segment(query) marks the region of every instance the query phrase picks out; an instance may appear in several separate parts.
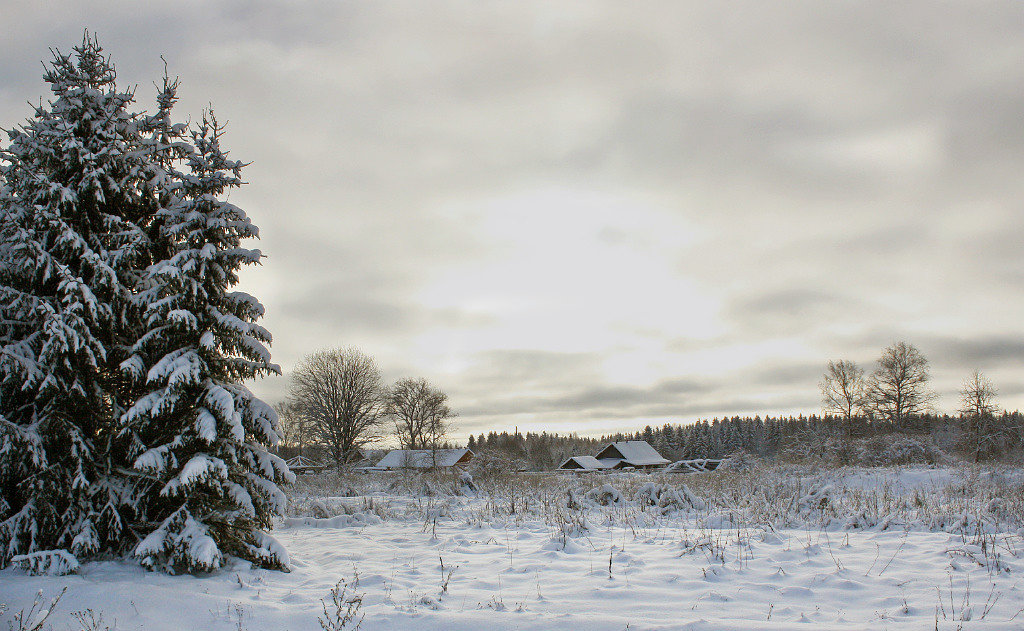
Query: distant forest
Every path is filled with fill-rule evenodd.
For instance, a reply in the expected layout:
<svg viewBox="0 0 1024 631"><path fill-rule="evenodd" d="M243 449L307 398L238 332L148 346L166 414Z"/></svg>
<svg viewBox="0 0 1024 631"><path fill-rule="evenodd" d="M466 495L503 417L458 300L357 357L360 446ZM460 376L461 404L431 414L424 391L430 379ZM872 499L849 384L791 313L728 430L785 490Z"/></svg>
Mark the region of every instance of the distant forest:
<svg viewBox="0 0 1024 631"><path fill-rule="evenodd" d="M539 471L556 469L572 455L594 455L611 441L645 440L669 460L732 457L736 459L772 458L795 462L814 462L837 465L943 464L955 460L992 462L1019 459L1024 448L1024 413L1014 411L993 415L980 435L962 416L927 414L906 419L899 423L857 416L847 419L840 416L738 417L702 420L689 424L668 424L658 427L648 426L637 432L616 433L595 438L544 432L493 432L471 435L465 444L448 441L438 444L439 448L468 447L477 455L478 464ZM329 460L322 446L309 445L303 451L308 455ZM286 458L301 452L295 446L284 446L276 451ZM376 457L383 455L381 450L372 450Z"/></svg>
<svg viewBox="0 0 1024 631"><path fill-rule="evenodd" d="M822 460L837 464L902 464L918 462L940 462L952 456L968 460L991 460L1017 456L1024 439L1024 415L1016 411L994 416L980 439L967 428L962 417L947 415L921 415L897 423L861 417L846 418L835 416L759 417L735 417L700 421L690 424L666 424L657 428L649 426L634 433L620 433L595 438L544 433L488 433L470 437L466 446L484 458L512 459L526 469L545 470L556 468L571 455L595 455L606 443L624 440L646 440L669 460L724 457L734 455L745 457L775 457L791 460Z"/></svg>
<svg viewBox="0 0 1024 631"><path fill-rule="evenodd" d="M493 432L470 436L466 445L476 453L478 468L492 464L504 470L555 470L571 456L596 454L607 442L644 439L669 460L770 458L837 465L888 465L918 463L947 463L957 459L977 462L1021 457L1024 440L1024 423L1019 412L998 412L995 385L977 369L963 383L957 415L937 414L932 404L937 398L930 388L929 362L914 345L901 341L883 349L872 373L850 360L828 361L820 385L823 415L776 417L733 417L651 427L632 433L620 433L595 438L545 433ZM446 393L422 379L405 379L386 387L373 359L352 348L309 355L294 373L290 402L278 406L284 441L277 453L287 457L304 451L325 462L332 460L342 467L379 456L366 450L392 433L404 449L452 448L450 419L457 415L448 405ZM321 404L333 398L325 395L347 390L360 405L337 406Z"/></svg>

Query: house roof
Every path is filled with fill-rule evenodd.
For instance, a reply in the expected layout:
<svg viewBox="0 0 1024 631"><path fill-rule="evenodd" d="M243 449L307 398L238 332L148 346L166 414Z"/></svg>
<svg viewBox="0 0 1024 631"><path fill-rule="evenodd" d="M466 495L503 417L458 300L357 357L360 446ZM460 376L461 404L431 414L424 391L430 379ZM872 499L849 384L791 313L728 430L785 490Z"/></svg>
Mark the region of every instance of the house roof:
<svg viewBox="0 0 1024 631"><path fill-rule="evenodd" d="M599 460L606 459L615 459L625 461L628 465L642 466L668 464L670 461L664 458L646 441L622 441L609 444L595 457Z"/></svg>
<svg viewBox="0 0 1024 631"><path fill-rule="evenodd" d="M570 462L574 462L578 465L580 469L589 470L605 469L613 466L619 461L602 461L592 456L587 456L573 456L568 459L559 467L560 469L573 468L568 466Z"/></svg>
<svg viewBox="0 0 1024 631"><path fill-rule="evenodd" d="M439 449L437 450L390 450L375 466L381 468L414 468L451 467L463 460L467 461L473 457L473 452L468 449Z"/></svg>
<svg viewBox="0 0 1024 631"><path fill-rule="evenodd" d="M290 468L299 467L319 467L324 466L321 463L302 455L297 455L292 458L287 460L286 463Z"/></svg>

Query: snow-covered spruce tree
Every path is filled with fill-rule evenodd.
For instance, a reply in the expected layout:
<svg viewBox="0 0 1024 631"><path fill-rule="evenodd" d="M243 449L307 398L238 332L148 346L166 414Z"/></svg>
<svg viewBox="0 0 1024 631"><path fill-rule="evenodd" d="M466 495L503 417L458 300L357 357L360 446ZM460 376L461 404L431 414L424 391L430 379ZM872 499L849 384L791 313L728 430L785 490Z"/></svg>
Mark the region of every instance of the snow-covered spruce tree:
<svg viewBox="0 0 1024 631"><path fill-rule="evenodd" d="M231 290L243 265L259 264L261 251L241 247L242 240L258 236L258 231L241 209L221 199L228 190L241 185L242 163L229 159L219 144L223 129L210 112L192 133L187 171L176 174L179 182L172 200L158 211L159 241L172 249L169 257L150 265L139 301L144 306L146 331L122 368L150 390L123 416L120 435L132 437L134 468L154 482L153 491L140 500L140 510L153 527L133 552L146 567L171 571L211 570L223 564L225 554L243 558L265 567L286 568L287 556L283 548L266 533L272 514L281 510L286 499L277 485L294 479L284 462L263 447L277 441L276 412L245 389L241 380L277 371L265 346L271 335L256 323L264 309L254 297Z"/></svg>
<svg viewBox="0 0 1024 631"><path fill-rule="evenodd" d="M79 555L125 551L133 538L129 524L134 517L132 480L118 474L119 448L114 439L115 419L129 406L133 393L117 367L126 358L140 331L131 316L133 289L148 261L148 241L141 227L157 211L151 189L151 152L146 146L148 118L128 111L134 94L116 89L114 69L96 41L86 36L72 54L56 53L45 77L55 97L18 129L7 131L11 143L0 155L0 567L18 555L33 555L32 563L50 551L63 550Z"/></svg>
<svg viewBox="0 0 1024 631"><path fill-rule="evenodd" d="M266 453L263 445L276 441L275 414L240 385L243 379L275 370L263 345L270 335L255 323L263 309L253 298L229 292L240 266L258 261L259 253L239 248L240 240L257 234L242 212L217 197L239 183L239 164L228 161L218 146L220 130L212 120L193 133L170 119L178 85L165 77L154 116L129 112L134 94L116 90L115 71L96 41L87 36L70 56L57 53L45 77L56 97L19 129L8 132L12 144L0 152L0 567L20 556L27 566L55 570L76 568L79 557L134 552L146 566L180 570L211 569L231 553L275 568L285 565L285 552L261 531L283 499L277 485L291 476L282 462Z"/></svg>

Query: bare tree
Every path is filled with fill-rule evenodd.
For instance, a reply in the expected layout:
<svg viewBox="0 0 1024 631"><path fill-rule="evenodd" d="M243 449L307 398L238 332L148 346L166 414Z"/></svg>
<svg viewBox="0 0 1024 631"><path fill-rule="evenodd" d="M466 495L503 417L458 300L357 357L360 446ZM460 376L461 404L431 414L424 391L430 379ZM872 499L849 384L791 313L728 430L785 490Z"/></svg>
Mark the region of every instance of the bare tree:
<svg viewBox="0 0 1024 631"><path fill-rule="evenodd" d="M282 439L281 446L297 448L299 456L303 454L310 441L310 422L304 414L302 408L294 401L283 401L274 406L279 418L279 429Z"/></svg>
<svg viewBox="0 0 1024 631"><path fill-rule="evenodd" d="M840 360L835 362L829 361L823 379L819 384L822 394L822 404L825 412L843 416L846 433L849 434L853 417L862 412L867 400L867 390L864 369L851 360Z"/></svg>
<svg viewBox="0 0 1024 631"><path fill-rule="evenodd" d="M407 378L399 381L391 388L388 396L387 411L395 426L395 433L402 449L427 449L436 450L444 440L449 430L448 420L456 416L447 404L448 398L444 392L432 386L423 378Z"/></svg>
<svg viewBox="0 0 1024 631"><path fill-rule="evenodd" d="M935 395L927 388L930 377L928 361L916 347L901 341L883 350L876 369L871 376L868 386L869 409L875 416L892 422L896 428L902 428L908 419L926 412Z"/></svg>
<svg viewBox="0 0 1024 631"><path fill-rule="evenodd" d="M959 411L964 422L967 435L974 453L974 461L979 462L983 451L991 447L993 442L999 437L995 421L995 413L997 409L995 402L996 390L993 385L977 368L969 378L964 381L960 394L961 405Z"/></svg>
<svg viewBox="0 0 1024 631"><path fill-rule="evenodd" d="M318 351L304 357L293 372L290 386L289 401L296 405L308 422L312 438L327 449L339 467L356 457L358 448L381 437L385 420L385 394L381 374L374 360L355 348Z"/></svg>

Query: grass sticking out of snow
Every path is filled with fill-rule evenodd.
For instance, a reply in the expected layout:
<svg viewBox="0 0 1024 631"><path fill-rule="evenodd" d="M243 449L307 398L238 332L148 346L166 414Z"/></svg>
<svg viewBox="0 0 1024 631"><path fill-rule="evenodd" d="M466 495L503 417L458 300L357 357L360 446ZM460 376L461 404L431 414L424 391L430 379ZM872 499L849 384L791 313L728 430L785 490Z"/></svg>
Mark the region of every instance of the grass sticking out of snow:
<svg viewBox="0 0 1024 631"><path fill-rule="evenodd" d="M75 628L71 612L91 609L115 629L321 630L320 620L355 604L362 630L548 629L581 626L598 631L686 629L787 629L806 622L823 629L904 628L1014 628L1024 621L1024 595L1018 576L1024 569L1021 475L1014 471L907 469L825 471L762 466L754 469L697 476L620 474L590 476L500 475L476 479L471 487L454 475L325 476L302 480L291 489L288 517L273 534L288 548L293 565L291 573L261 571L239 562L210 575L171 577L115 561L84 563L78 573L63 577L30 576L14 568L0 571L0 602L10 605L0 626L43 589L47 599L67 586L67 592L48 622L56 629Z"/></svg>

